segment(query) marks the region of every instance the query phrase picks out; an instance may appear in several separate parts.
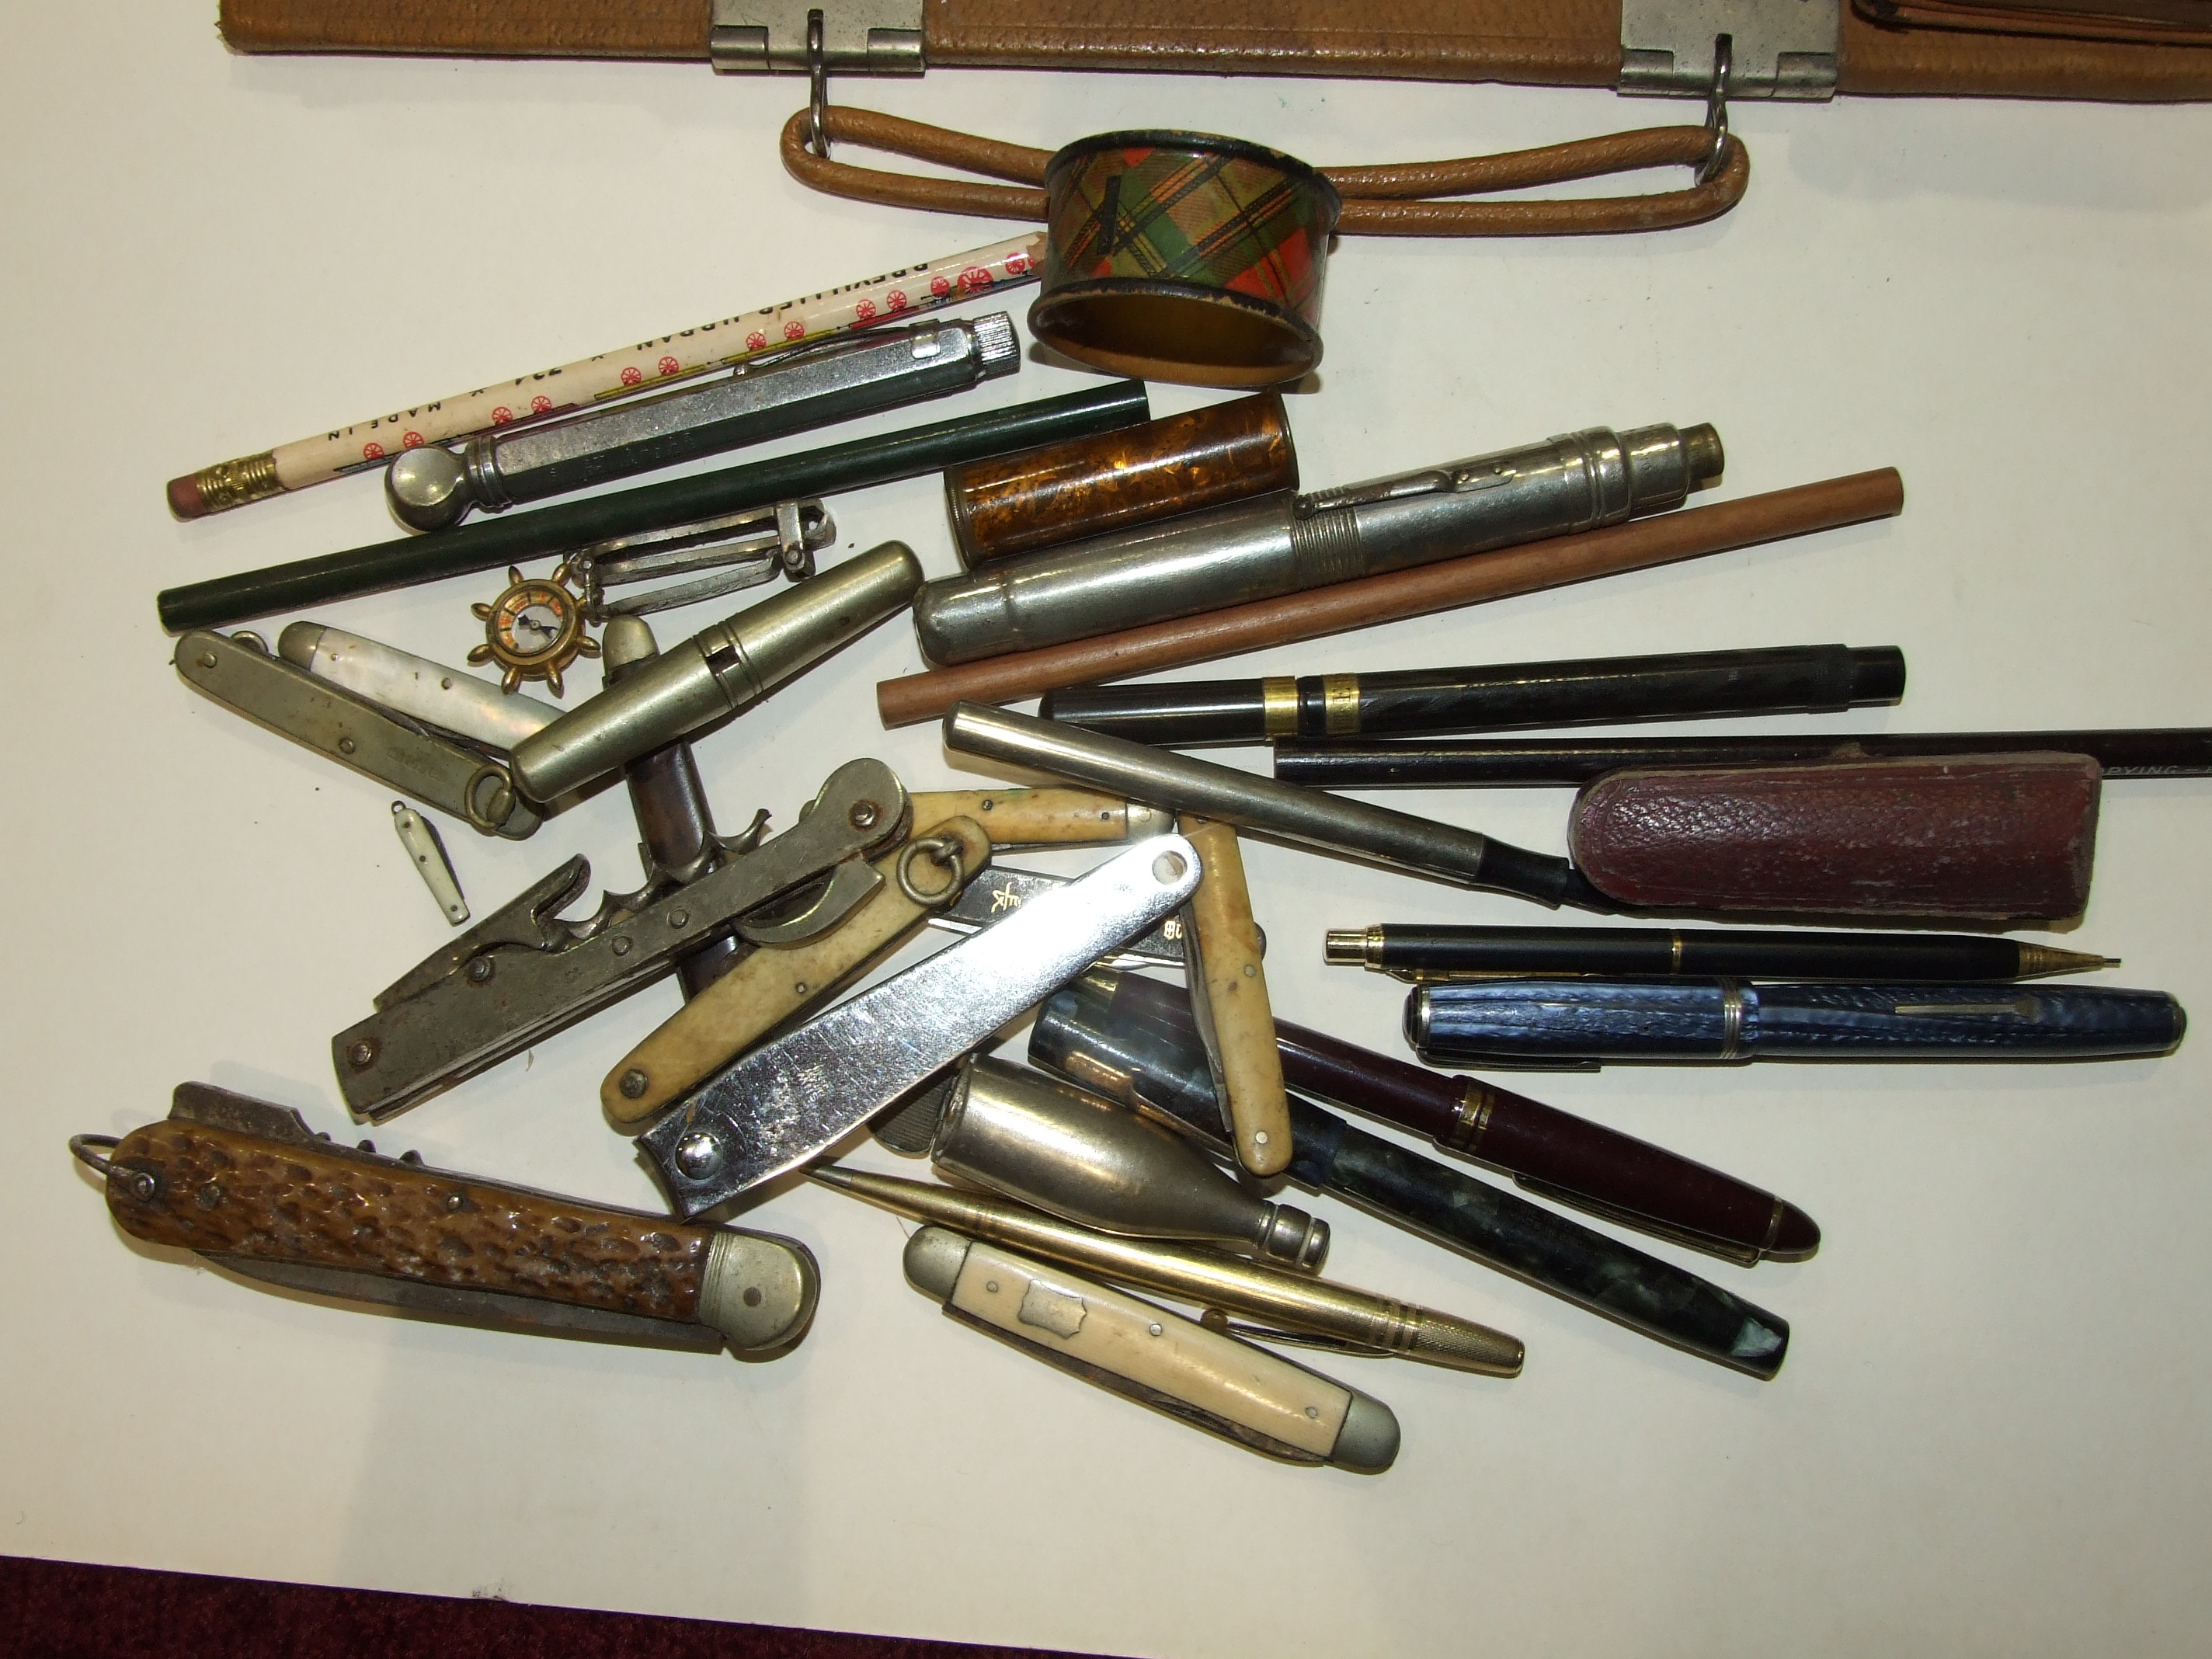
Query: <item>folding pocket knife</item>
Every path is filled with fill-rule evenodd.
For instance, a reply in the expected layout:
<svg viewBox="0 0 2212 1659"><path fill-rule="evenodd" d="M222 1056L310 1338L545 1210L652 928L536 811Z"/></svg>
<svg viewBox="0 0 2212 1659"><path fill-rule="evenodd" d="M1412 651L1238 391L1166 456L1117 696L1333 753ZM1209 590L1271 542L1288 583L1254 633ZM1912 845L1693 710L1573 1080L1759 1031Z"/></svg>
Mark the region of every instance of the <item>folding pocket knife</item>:
<svg viewBox="0 0 2212 1659"><path fill-rule="evenodd" d="M149 1243L194 1250L216 1265L287 1290L331 1296L450 1322L704 1352L772 1353L794 1344L811 1322L819 1276L812 1254L793 1239L724 1226L696 1226L427 1168L412 1154L394 1159L314 1134L295 1111L205 1085L179 1085L169 1117L121 1138L78 1135L70 1150L102 1175L110 1212L127 1234Z"/></svg>

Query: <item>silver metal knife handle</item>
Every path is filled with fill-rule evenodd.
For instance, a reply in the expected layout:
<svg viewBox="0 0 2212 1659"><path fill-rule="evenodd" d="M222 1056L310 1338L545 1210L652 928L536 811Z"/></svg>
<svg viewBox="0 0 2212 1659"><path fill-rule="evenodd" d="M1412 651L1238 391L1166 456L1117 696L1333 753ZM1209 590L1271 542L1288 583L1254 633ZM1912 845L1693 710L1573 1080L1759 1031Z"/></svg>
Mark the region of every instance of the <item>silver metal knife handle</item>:
<svg viewBox="0 0 2212 1659"><path fill-rule="evenodd" d="M679 1102L640 1139L680 1213L690 1218L820 1155L891 1103L1182 904L1198 884L1199 860L1188 841L1164 836L1134 847L1056 891L1040 893L1000 922L744 1055Z"/></svg>

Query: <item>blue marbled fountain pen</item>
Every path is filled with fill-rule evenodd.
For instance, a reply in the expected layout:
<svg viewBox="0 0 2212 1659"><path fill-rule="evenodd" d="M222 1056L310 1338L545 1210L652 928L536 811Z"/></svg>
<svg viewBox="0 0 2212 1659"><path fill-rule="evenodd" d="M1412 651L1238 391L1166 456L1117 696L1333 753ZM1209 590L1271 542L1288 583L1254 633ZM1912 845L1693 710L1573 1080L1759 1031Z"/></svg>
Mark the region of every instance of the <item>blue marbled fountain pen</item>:
<svg viewBox="0 0 2212 1659"><path fill-rule="evenodd" d="M2186 1020L2179 1002L2163 992L2074 986L1788 983L1753 985L1727 979L1666 982L1563 979L1518 979L1420 987L1408 997L1405 1030L1413 1047L1432 1065L1575 1066L1611 1060L1697 1062L1773 1058L1803 1060L2051 1060L2149 1056L2169 1052L2182 1040Z"/></svg>

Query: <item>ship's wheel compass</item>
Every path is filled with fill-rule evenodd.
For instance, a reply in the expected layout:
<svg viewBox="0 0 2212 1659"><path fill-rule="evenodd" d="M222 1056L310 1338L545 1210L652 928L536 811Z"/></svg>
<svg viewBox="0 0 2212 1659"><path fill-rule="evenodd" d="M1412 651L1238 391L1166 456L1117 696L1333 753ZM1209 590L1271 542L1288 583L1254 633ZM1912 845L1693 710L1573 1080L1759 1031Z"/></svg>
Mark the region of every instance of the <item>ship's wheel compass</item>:
<svg viewBox="0 0 2212 1659"><path fill-rule="evenodd" d="M502 670L501 690L513 693L525 680L544 680L555 697L563 696L562 672L579 657L597 658L601 647L586 635L582 599L567 586L569 573L565 561L546 579L526 579L518 568L509 568L507 587L494 602L473 604L472 613L485 623L486 641L470 649L467 660L473 665L495 661Z"/></svg>

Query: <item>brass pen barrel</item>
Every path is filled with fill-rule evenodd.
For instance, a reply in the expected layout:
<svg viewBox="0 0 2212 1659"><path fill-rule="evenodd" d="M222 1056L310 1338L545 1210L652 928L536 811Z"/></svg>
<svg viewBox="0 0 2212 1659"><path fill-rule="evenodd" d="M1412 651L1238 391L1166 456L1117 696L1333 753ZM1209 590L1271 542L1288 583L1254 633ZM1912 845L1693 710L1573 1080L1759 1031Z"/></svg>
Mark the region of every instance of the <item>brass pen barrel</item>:
<svg viewBox="0 0 2212 1659"><path fill-rule="evenodd" d="M1301 1274L1161 1241L1115 1237L1054 1219L1018 1206L913 1181L830 1166L811 1170L814 1179L879 1206L976 1238L1096 1273L1119 1284L1266 1322L1273 1326L1445 1367L1497 1376L1518 1376L1525 1352L1521 1340L1470 1321Z"/></svg>

